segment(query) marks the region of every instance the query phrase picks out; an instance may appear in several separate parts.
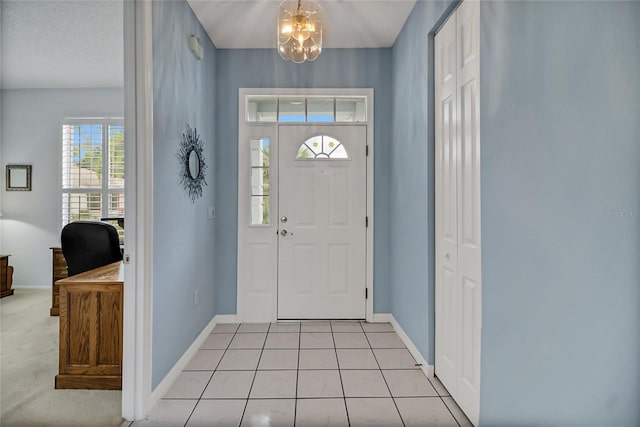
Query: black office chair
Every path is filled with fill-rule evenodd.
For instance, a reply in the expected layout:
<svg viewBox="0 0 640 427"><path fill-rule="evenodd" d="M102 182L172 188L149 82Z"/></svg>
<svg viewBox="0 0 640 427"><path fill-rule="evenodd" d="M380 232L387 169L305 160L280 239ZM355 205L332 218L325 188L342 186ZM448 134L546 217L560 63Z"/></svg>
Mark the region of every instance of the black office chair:
<svg viewBox="0 0 640 427"><path fill-rule="evenodd" d="M72 276L92 269L119 261L123 259L119 243L119 237L116 228L112 225L104 222L84 221L78 221L67 224L62 230L61 237L62 251L68 266L68 275Z"/></svg>

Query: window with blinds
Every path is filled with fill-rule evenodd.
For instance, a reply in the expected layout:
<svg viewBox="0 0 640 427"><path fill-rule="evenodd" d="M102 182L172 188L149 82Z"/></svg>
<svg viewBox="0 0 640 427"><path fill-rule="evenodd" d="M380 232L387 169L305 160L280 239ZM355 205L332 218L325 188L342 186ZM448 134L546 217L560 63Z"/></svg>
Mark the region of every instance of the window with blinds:
<svg viewBox="0 0 640 427"><path fill-rule="evenodd" d="M125 159L124 154L124 128L122 119L101 118L99 119L77 119L65 121L62 126L62 225L78 220L93 220L98 221L104 218L124 218ZM122 244L124 239L124 231L116 220L111 220L118 230Z"/></svg>

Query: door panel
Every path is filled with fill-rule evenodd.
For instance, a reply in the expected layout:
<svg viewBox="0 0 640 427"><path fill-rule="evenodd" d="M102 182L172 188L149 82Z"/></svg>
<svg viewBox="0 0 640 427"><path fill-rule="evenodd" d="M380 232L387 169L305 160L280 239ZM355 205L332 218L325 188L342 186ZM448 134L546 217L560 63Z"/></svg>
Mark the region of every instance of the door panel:
<svg viewBox="0 0 640 427"><path fill-rule="evenodd" d="M366 128L362 126L290 126L280 125L279 130L279 183L278 292L278 319L365 318L366 241L366 165L365 160ZM349 158L327 158L323 153L339 148L341 143ZM322 140L321 135L329 135L331 139ZM315 148L322 152L313 158Z"/></svg>
<svg viewBox="0 0 640 427"><path fill-rule="evenodd" d="M436 62L442 66L436 66L435 80L436 84L435 91L436 112L435 129L435 196L436 278L436 352L435 373L453 396L456 390L457 340L458 291L457 284L457 235L458 231L457 214L457 134L456 83L455 74L456 70L455 15L453 15L435 37Z"/></svg>
<svg viewBox="0 0 640 427"><path fill-rule="evenodd" d="M351 188L349 176L349 169L345 167L340 168L341 165L336 165L330 178L328 195L329 207L329 226L334 227L348 227L350 222L349 213L350 215L349 202L351 196L350 192Z"/></svg>
<svg viewBox="0 0 640 427"><path fill-rule="evenodd" d="M269 281L264 279L266 277L272 277L273 273L272 263L269 262L268 254L271 249L272 245L263 243L252 243L248 245L249 259L248 281L249 291L253 295L269 293Z"/></svg>
<svg viewBox="0 0 640 427"><path fill-rule="evenodd" d="M300 202L293 205L294 213L292 219L298 227L306 226L311 227L316 226L316 216L317 212L314 208L314 193L315 185L313 165L307 165L301 164L291 172L293 176L284 179L293 179L294 189L293 194L289 193L289 195Z"/></svg>
<svg viewBox="0 0 640 427"><path fill-rule="evenodd" d="M479 188L476 184L476 179L479 175L477 169L479 165L478 147L475 130L477 121L476 112L476 96L477 80L473 78L461 87L460 102L461 118L460 122L461 132L460 174L462 178L460 182L461 188L461 213L462 217L461 226L461 236L463 244L477 248L478 234L474 220L479 214L479 199L478 194Z"/></svg>
<svg viewBox="0 0 640 427"><path fill-rule="evenodd" d="M479 2L464 1L457 11L457 44L460 55L457 72L457 94L459 153L457 188L458 198L458 257L459 311L457 385L455 399L473 423L476 424L479 416L481 307L480 179L480 136L478 83L479 75Z"/></svg>
<svg viewBox="0 0 640 427"><path fill-rule="evenodd" d="M317 245L313 244L294 244L292 254L292 265L289 267L294 271L292 287L294 296L308 296L313 294L313 291L316 286L315 277L309 277L309 271L317 269L319 263Z"/></svg>
<svg viewBox="0 0 640 427"><path fill-rule="evenodd" d="M344 244L329 244L328 249L329 260L328 261L328 270L329 286L328 293L335 296L348 295L350 277L349 272L352 248L348 245Z"/></svg>
<svg viewBox="0 0 640 427"><path fill-rule="evenodd" d="M435 143L436 241L436 348L435 373L464 412L475 425L478 421L479 409L481 309L480 158L479 105L478 81L479 75L479 2L464 1L435 36L435 127L436 139Z"/></svg>

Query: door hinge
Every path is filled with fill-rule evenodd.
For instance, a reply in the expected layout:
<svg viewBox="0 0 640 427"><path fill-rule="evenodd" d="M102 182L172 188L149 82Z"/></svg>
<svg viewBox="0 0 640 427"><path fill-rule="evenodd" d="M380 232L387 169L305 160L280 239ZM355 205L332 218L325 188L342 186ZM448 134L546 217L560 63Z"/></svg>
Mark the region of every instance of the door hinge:
<svg viewBox="0 0 640 427"><path fill-rule="evenodd" d="M370 146L366 145L366 156L370 155L369 154L369 147Z"/></svg>
<svg viewBox="0 0 640 427"><path fill-rule="evenodd" d="M368 216L366 216L365 219L365 226L368 227L369 223Z"/></svg>
<svg viewBox="0 0 640 427"><path fill-rule="evenodd" d="M368 288L365 288L365 299L368 299Z"/></svg>

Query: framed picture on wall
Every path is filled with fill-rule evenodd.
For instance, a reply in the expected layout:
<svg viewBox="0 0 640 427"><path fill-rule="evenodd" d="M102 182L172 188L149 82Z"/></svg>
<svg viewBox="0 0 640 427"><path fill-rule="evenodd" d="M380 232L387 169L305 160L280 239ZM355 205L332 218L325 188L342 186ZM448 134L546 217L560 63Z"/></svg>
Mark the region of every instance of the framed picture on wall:
<svg viewBox="0 0 640 427"><path fill-rule="evenodd" d="M32 165L14 165L6 165L6 191L31 191L32 171Z"/></svg>

